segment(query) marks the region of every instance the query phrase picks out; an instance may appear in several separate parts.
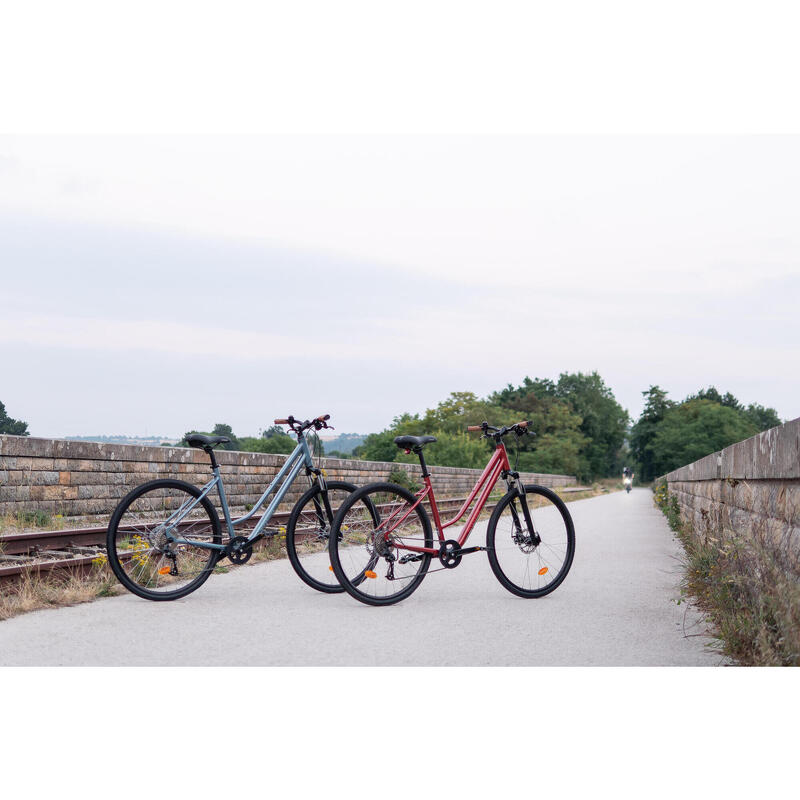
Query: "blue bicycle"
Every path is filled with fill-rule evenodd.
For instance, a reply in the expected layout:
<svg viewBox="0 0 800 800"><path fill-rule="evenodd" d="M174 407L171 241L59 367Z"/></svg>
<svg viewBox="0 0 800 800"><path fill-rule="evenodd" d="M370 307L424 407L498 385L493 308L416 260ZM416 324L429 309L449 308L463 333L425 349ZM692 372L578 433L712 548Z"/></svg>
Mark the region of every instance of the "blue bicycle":
<svg viewBox="0 0 800 800"><path fill-rule="evenodd" d="M201 488L176 479L154 480L136 488L123 499L112 514L107 534L108 561L116 577L131 592L149 600L172 600L190 594L206 581L220 560L227 558L234 564L244 564L251 558L254 544L261 539L279 534L281 529L267 526L299 473L305 471L311 486L293 508L286 526L286 547L292 566L303 581L318 591L330 593L343 591L331 570L328 555L328 541L332 522L339 508L357 487L344 481L326 481L324 474L314 463L306 432L331 427L326 423L330 415L323 416L301 422L293 417L275 420L276 424L288 425L297 437L297 446L252 509L240 519L231 518L222 478L213 447L229 442L228 437L191 434L185 439L190 446L200 448L209 455L213 477ZM235 529L249 522L274 492L274 497L248 535L236 535ZM219 516L209 497L213 489L217 490L228 536L224 542Z"/></svg>

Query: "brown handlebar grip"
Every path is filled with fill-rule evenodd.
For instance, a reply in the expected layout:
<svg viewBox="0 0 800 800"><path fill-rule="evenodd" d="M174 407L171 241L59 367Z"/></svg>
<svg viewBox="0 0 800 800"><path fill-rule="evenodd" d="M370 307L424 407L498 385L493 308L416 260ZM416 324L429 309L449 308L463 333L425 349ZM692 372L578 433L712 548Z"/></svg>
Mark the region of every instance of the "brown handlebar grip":
<svg viewBox="0 0 800 800"><path fill-rule="evenodd" d="M525 428L530 424L530 421L522 421L514 424L518 427Z"/></svg>
<svg viewBox="0 0 800 800"><path fill-rule="evenodd" d="M287 419L275 419L273 424L279 424L284 425L289 424L289 420Z"/></svg>
<svg viewBox="0 0 800 800"><path fill-rule="evenodd" d="M467 427L467 431L480 431L482 430L482 426L478 425L477 426L473 425L474 426L469 426Z"/></svg>
<svg viewBox="0 0 800 800"><path fill-rule="evenodd" d="M321 421L325 421L329 419L330 419L330 414L324 414L317 417L316 420Z"/></svg>

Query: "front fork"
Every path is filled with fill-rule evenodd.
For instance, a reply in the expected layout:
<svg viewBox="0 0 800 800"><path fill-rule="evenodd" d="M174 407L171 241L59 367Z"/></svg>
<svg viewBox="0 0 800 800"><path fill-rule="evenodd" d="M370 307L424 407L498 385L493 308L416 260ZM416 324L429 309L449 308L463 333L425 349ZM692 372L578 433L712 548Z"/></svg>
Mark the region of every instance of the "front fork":
<svg viewBox="0 0 800 800"><path fill-rule="evenodd" d="M524 485L519 479L519 473L514 471L505 471L501 474L507 484L509 491L516 491L521 500L522 514L526 529L531 543L537 545L542 541L535 529L526 499L526 493ZM521 539L525 536L516 506L516 497L510 502L510 507L515 529L515 538L519 537Z"/></svg>
<svg viewBox="0 0 800 800"><path fill-rule="evenodd" d="M320 468L312 467L306 467L306 473L309 479L309 484L313 486L315 478L320 488L320 494L313 497L313 502L318 522L323 529L327 528L331 524L333 519L333 515L327 490L327 485L324 473Z"/></svg>

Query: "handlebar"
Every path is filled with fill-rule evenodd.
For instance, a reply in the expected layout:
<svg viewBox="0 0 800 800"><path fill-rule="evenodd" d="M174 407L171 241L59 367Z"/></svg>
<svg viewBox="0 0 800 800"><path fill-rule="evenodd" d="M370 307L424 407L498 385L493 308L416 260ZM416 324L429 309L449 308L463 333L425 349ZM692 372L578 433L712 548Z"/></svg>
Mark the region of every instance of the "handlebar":
<svg viewBox="0 0 800 800"><path fill-rule="evenodd" d="M514 431L519 435L529 432L528 427L532 424L532 420L523 420L501 428L494 427L485 422L480 425L472 425L467 427L467 431L475 432L482 431L485 436L491 434L498 438L504 436L510 432Z"/></svg>
<svg viewBox="0 0 800 800"><path fill-rule="evenodd" d="M300 433L312 427L319 431L324 428L334 430L333 426L326 424L330 418L330 414L322 414L312 420L306 420L302 423L291 415L287 418L283 419L275 419L273 424L280 425L287 425L296 433Z"/></svg>

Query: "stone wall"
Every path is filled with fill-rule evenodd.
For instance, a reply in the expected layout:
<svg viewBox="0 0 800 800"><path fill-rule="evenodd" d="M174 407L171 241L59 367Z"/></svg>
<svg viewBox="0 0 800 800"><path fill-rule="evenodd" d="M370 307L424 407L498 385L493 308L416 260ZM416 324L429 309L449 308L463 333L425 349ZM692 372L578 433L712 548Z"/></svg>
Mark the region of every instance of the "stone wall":
<svg viewBox="0 0 800 800"><path fill-rule="evenodd" d="M137 485L156 478L175 477L200 486L210 478L209 458L198 449L113 444L0 435L0 515L29 511L41 511L83 523L106 522L120 498ZM244 512L245 504L253 505L285 461L285 455L216 451L229 502L235 512ZM346 480L358 485L386 479L393 468L405 469L419 482L419 465L324 458L320 460L330 480ZM481 471L432 465L430 469L437 496L466 496ZM575 485L576 479L572 476L523 473L524 482L553 486ZM309 485L304 478L295 482L284 506L289 508Z"/></svg>
<svg viewBox="0 0 800 800"><path fill-rule="evenodd" d="M661 480L667 481L669 491L677 497L683 518L692 524L697 532L719 525L744 533L765 527L776 528L784 531L794 529L800 536L800 417L781 426L771 429L667 474Z"/></svg>

